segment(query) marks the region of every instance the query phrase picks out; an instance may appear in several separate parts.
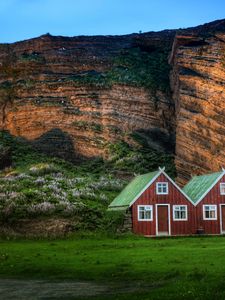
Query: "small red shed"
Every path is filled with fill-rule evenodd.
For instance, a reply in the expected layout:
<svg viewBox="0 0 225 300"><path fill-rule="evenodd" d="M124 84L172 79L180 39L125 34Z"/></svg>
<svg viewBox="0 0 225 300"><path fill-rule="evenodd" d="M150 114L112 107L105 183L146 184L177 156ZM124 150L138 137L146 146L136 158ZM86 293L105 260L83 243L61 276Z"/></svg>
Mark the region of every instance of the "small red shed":
<svg viewBox="0 0 225 300"><path fill-rule="evenodd" d="M196 229L196 233L211 234L225 234L225 171L223 168L221 172L219 172L205 175L193 177L191 181L182 189L192 201L195 208Z"/></svg>
<svg viewBox="0 0 225 300"><path fill-rule="evenodd" d="M195 233L196 228L195 215L194 211L195 207L190 199L165 172L163 168L157 171L138 176L130 183L124 189L113 201L109 206L109 210L126 210L127 212L131 212L132 222L132 229L134 233L141 234L146 236L189 235Z"/></svg>

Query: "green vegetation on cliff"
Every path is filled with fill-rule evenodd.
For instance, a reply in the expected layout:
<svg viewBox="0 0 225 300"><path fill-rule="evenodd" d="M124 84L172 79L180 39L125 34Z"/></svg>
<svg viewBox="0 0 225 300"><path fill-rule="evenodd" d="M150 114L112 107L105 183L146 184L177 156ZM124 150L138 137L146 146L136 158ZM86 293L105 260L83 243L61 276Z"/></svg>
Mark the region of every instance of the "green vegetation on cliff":
<svg viewBox="0 0 225 300"><path fill-rule="evenodd" d="M0 84L0 107L8 102L12 102L15 97L15 89L12 82L10 81L6 81Z"/></svg>
<svg viewBox="0 0 225 300"><path fill-rule="evenodd" d="M160 90L167 93L170 89L169 76L170 67L168 63L168 59L169 49L157 49L150 52L144 51L137 47L121 51L121 54L114 59L113 68L109 71L108 76L109 80L113 83L121 83L133 85L140 87L144 87L154 92Z"/></svg>
<svg viewBox="0 0 225 300"><path fill-rule="evenodd" d="M92 122L82 121L74 121L72 124L75 128L89 130L93 130L91 131L97 132L99 133L103 131L103 126L100 124Z"/></svg>
<svg viewBox="0 0 225 300"><path fill-rule="evenodd" d="M101 87L109 87L113 84L123 84L140 87L144 87L154 93L158 90L168 93L170 90L170 86L169 77L170 67L168 63L168 57L170 49L167 48L163 49L156 49L149 52L141 50L139 47L124 49L121 52L111 59L111 66L109 70L105 72L88 71L76 74L66 79L75 83L95 85Z"/></svg>
<svg viewBox="0 0 225 300"><path fill-rule="evenodd" d="M44 57L42 57L39 53L35 52L31 52L33 53L24 53L19 56L18 59L21 62L37 62L44 63L45 61Z"/></svg>

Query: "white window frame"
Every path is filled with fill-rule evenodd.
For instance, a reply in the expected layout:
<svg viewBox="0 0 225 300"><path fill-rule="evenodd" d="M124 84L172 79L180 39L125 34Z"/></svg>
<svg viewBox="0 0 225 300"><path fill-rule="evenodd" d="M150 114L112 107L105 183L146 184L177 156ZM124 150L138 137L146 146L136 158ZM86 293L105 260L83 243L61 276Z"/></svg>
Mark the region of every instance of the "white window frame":
<svg viewBox="0 0 225 300"><path fill-rule="evenodd" d="M138 221L153 221L153 205L138 205L138 213L137 211L138 215ZM139 212L140 208L143 208L141 207L147 208L145 207L151 208L148 210L151 210L151 218L149 219L140 219L139 216Z"/></svg>
<svg viewBox="0 0 225 300"><path fill-rule="evenodd" d="M217 220L217 205L213 204L207 204L203 205L203 220ZM206 218L205 215L205 210L206 212L205 207L208 207L206 206L211 206L215 207L215 217L213 218Z"/></svg>
<svg viewBox="0 0 225 300"><path fill-rule="evenodd" d="M225 195L225 182L221 182L220 185L220 195ZM222 192L222 189L224 189L224 192Z"/></svg>
<svg viewBox="0 0 225 300"><path fill-rule="evenodd" d="M187 205L177 204L178 205L173 205L173 221L187 221L188 219L188 212ZM187 218L179 219L178 220L175 216L175 213L176 209L175 208L177 207L185 207L186 217Z"/></svg>
<svg viewBox="0 0 225 300"><path fill-rule="evenodd" d="M168 193L168 182L157 182L156 185L156 194L159 195L167 195ZM166 187L166 192L159 192L159 187L160 185L164 185L165 183Z"/></svg>

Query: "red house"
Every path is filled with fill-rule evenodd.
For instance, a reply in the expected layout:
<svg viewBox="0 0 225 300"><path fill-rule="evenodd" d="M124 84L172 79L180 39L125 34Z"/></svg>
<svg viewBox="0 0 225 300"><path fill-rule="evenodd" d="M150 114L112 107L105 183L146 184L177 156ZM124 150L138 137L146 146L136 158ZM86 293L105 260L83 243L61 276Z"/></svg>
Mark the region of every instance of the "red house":
<svg viewBox="0 0 225 300"><path fill-rule="evenodd" d="M193 177L191 181L182 189L186 194L192 201L195 208L196 230L197 231L193 233L214 234L225 234L225 171L223 168L222 171L216 173ZM192 226L192 224L189 225Z"/></svg>
<svg viewBox="0 0 225 300"><path fill-rule="evenodd" d="M138 176L129 184L125 188L114 200L109 206L109 210L124 210L131 216L132 232L146 236L177 235L208 234L225 234L225 170L216 173L194 177L182 190L176 184L164 171L164 169L159 169L158 171Z"/></svg>
<svg viewBox="0 0 225 300"><path fill-rule="evenodd" d="M141 234L147 236L176 235L189 235L194 233L196 227L194 211L195 207L190 199L163 170L159 168L158 171L138 176L116 197L109 207L110 210L125 210L131 213L132 221L132 229L134 233Z"/></svg>

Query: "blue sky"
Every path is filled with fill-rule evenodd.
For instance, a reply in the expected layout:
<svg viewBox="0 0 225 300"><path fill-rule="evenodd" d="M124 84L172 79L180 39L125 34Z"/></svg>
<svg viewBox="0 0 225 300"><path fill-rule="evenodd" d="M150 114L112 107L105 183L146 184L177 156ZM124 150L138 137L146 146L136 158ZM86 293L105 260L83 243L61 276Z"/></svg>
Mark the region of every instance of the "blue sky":
<svg viewBox="0 0 225 300"><path fill-rule="evenodd" d="M164 29L182 28L187 27L194 26L215 20L225 18L225 0L125 0L0 0L0 41L1 43L18 41L41 35L48 32L54 35L76 36L74 35L124 34L136 32L156 31Z"/></svg>

